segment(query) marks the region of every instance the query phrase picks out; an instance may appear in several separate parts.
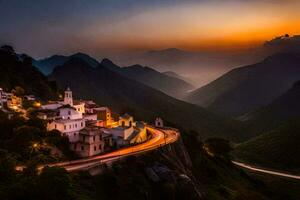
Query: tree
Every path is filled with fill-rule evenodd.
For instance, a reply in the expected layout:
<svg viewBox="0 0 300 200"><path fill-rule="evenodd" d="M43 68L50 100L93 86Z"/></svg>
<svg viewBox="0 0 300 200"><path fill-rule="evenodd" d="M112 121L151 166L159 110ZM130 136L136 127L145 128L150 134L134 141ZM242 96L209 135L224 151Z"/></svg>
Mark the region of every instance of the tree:
<svg viewBox="0 0 300 200"><path fill-rule="evenodd" d="M12 91L12 94L13 92L16 96L21 97L25 94L25 90L21 87L20 86L16 86Z"/></svg>
<svg viewBox="0 0 300 200"><path fill-rule="evenodd" d="M64 168L56 167L45 167L42 171L38 178L37 183L37 191L39 199L52 200L69 200L74 198L73 189L73 188L70 175L67 172Z"/></svg>
<svg viewBox="0 0 300 200"><path fill-rule="evenodd" d="M214 155L212 156L224 157L222 156L227 156L228 154L232 149L232 148L229 141L221 138L210 138L206 140L204 144L204 148L208 153Z"/></svg>

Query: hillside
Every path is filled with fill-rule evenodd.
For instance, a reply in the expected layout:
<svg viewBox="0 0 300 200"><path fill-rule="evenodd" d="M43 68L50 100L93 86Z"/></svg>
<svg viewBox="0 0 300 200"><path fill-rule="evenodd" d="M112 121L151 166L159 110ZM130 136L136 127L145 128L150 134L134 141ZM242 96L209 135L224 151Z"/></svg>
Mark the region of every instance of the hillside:
<svg viewBox="0 0 300 200"><path fill-rule="evenodd" d="M178 78L169 76L163 73L161 73L149 67L145 67L140 65L134 65L126 67L122 67L122 68L116 65L109 60L105 59L101 62L101 66L102 65L113 71L118 73L130 79L135 80L156 89L161 91L169 95L180 99L187 95L188 91L194 88L192 85Z"/></svg>
<svg viewBox="0 0 300 200"><path fill-rule="evenodd" d="M296 81L300 79L300 58L299 54L293 53L280 53L271 56L259 63L235 69L229 72L207 85L192 92L186 99L187 101L207 108L213 111L227 115L234 116L238 116L257 109L262 106L269 104L276 98L288 90Z"/></svg>
<svg viewBox="0 0 300 200"><path fill-rule="evenodd" d="M186 95L188 90L195 89L192 85L178 78L169 76L159 72L151 68L138 65L135 65L127 67L121 67L115 64L108 59L104 59L101 61L101 65L108 68L110 70L118 73L126 77L140 82L163 92L174 97L178 98L182 98ZM54 68L59 65L62 65L72 58L79 58L83 60L93 67L97 67L100 63L95 59L86 54L82 53L77 53L70 56L55 55L48 58L43 59L33 62L35 66L36 66L46 75L51 74Z"/></svg>
<svg viewBox="0 0 300 200"><path fill-rule="evenodd" d="M7 91L10 91L17 86L19 86L25 89L26 94L33 94L43 99L53 99L57 98L57 91L56 84L48 81L46 77L37 69L32 65L32 59L25 55L18 56L11 47L7 46L0 47L0 87Z"/></svg>
<svg viewBox="0 0 300 200"><path fill-rule="evenodd" d="M184 128L185 129L194 129L199 131L202 137L206 137L215 135L230 138L234 138L239 133L235 126L234 122L223 119L197 106L189 104L166 95L163 93L138 82L124 77L117 73L113 72L107 68L100 65L95 69L82 60L73 58L63 65L55 68L51 77L51 79L56 81L61 88L68 86L70 86L74 92L74 95L78 98L94 99L98 104L105 105L112 107L115 112L128 112L139 119L151 122L156 116L160 116L168 122Z"/></svg>
<svg viewBox="0 0 300 200"><path fill-rule="evenodd" d="M245 122L251 131L252 132L257 134L262 132L269 131L280 126L281 125L290 120L300 118L300 81L297 81L291 89L276 99L269 105L258 110L254 112L249 113L239 118Z"/></svg>
<svg viewBox="0 0 300 200"><path fill-rule="evenodd" d="M234 155L239 159L253 164L257 164L265 167L269 167L275 169L292 170L300 173L300 151L299 147L300 143L300 122L298 119L297 121L289 122L284 126L256 137L252 139L237 146L235 150Z"/></svg>

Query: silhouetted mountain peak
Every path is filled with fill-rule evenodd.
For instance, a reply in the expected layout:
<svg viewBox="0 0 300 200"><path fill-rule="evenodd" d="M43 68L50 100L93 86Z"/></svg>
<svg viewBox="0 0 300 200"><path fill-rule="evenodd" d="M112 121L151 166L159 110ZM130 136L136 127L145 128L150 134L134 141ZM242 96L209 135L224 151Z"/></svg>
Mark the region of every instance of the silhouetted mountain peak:
<svg viewBox="0 0 300 200"><path fill-rule="evenodd" d="M75 71L76 70L89 70L93 68L86 62L86 61L81 58L77 57L72 57L66 61L63 65L56 66L53 70L53 74L57 72L59 70L66 70L70 72L71 73Z"/></svg>

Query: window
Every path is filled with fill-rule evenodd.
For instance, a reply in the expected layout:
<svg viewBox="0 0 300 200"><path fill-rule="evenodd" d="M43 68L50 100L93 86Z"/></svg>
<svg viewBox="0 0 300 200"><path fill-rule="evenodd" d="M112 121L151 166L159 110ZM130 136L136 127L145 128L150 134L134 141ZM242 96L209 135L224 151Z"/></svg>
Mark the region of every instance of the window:
<svg viewBox="0 0 300 200"><path fill-rule="evenodd" d="M73 126L69 125L69 129L73 128L71 127Z"/></svg>
<svg viewBox="0 0 300 200"><path fill-rule="evenodd" d="M81 122L81 127L83 127L83 122Z"/></svg>
<svg viewBox="0 0 300 200"><path fill-rule="evenodd" d="M66 125L64 125L64 130L66 130Z"/></svg>
<svg viewBox="0 0 300 200"><path fill-rule="evenodd" d="M132 125L132 121L130 121L129 124L130 128Z"/></svg>
<svg viewBox="0 0 300 200"><path fill-rule="evenodd" d="M83 151L84 150L84 146L81 146L81 150Z"/></svg>
<svg viewBox="0 0 300 200"><path fill-rule="evenodd" d="M93 141L95 141L95 136L93 136Z"/></svg>
<svg viewBox="0 0 300 200"><path fill-rule="evenodd" d="M68 115L71 115L71 111L68 111Z"/></svg>
<svg viewBox="0 0 300 200"><path fill-rule="evenodd" d="M57 129L57 124L55 124L55 129Z"/></svg>
<svg viewBox="0 0 300 200"><path fill-rule="evenodd" d="M74 150L78 149L77 148L77 144L74 144Z"/></svg>
<svg viewBox="0 0 300 200"><path fill-rule="evenodd" d="M83 136L83 142L85 142L85 136Z"/></svg>
<svg viewBox="0 0 300 200"><path fill-rule="evenodd" d="M122 121L122 126L125 126L125 121Z"/></svg>
<svg viewBox="0 0 300 200"><path fill-rule="evenodd" d="M96 146L94 146L94 151L96 151Z"/></svg>
<svg viewBox="0 0 300 200"><path fill-rule="evenodd" d="M77 127L77 122L75 125L76 129Z"/></svg>
<svg viewBox="0 0 300 200"><path fill-rule="evenodd" d="M101 143L99 146L99 150L101 150Z"/></svg>

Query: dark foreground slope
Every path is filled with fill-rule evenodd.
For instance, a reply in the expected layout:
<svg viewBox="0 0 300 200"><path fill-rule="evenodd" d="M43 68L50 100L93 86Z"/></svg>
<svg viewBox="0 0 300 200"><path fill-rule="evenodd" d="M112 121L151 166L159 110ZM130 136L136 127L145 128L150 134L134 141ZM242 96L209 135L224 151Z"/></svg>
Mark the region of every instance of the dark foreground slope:
<svg viewBox="0 0 300 200"><path fill-rule="evenodd" d="M96 68L90 67L87 63L80 59L72 59L63 65L56 68L51 76L51 79L57 81L60 87L70 86L74 92L74 95L78 98L94 99L97 103L112 107L115 112L127 112L140 119L152 122L156 116L161 116L165 121L182 127L187 130L192 129L198 130L202 137L206 137L215 135L233 139L239 133L234 126L232 121L228 121L213 114L197 106L183 102L166 95L163 93L138 82L124 77L100 65Z"/></svg>
<svg viewBox="0 0 300 200"><path fill-rule="evenodd" d="M251 129L251 132L258 134L262 132L269 131L282 125L288 121L300 118L300 80L294 84L292 88L282 95L276 99L269 105L262 108L254 112L249 113L239 118L244 121L247 126Z"/></svg>
<svg viewBox="0 0 300 200"><path fill-rule="evenodd" d="M187 99L187 101L206 107L214 111L233 116L238 116L257 109L262 106L269 104L276 98L288 90L296 81L300 79L300 56L296 53L280 53L269 57L259 63L252 65L235 69L231 71L209 84L191 93L191 94Z"/></svg>
<svg viewBox="0 0 300 200"><path fill-rule="evenodd" d="M288 123L284 126L256 137L252 139L237 146L234 154L237 158L250 163L262 165L262 166L277 169L291 170L299 173L300 171L300 121L296 120Z"/></svg>
<svg viewBox="0 0 300 200"><path fill-rule="evenodd" d="M32 59L25 55L18 56L10 46L0 48L0 85L4 90L9 91L15 87L19 86L23 88L27 94L33 94L43 99L55 99L57 96L56 90L57 90L55 83L49 82L45 76L36 68L32 64Z"/></svg>

